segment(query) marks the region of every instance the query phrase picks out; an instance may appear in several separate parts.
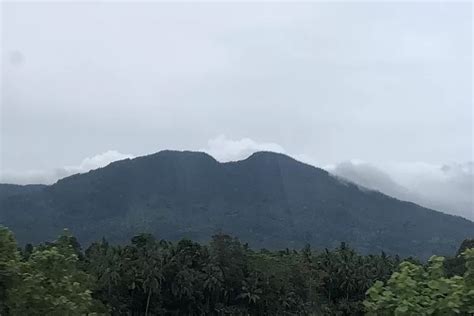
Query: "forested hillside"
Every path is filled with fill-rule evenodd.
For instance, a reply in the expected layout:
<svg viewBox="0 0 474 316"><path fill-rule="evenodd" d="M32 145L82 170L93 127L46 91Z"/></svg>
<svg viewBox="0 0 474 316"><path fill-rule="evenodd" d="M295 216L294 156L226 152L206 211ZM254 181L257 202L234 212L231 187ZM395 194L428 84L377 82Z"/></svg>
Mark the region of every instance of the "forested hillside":
<svg viewBox="0 0 474 316"><path fill-rule="evenodd" d="M0 200L1 200L8 197L16 195L27 194L33 192L38 191L46 187L46 185L37 185L39 184L26 185L4 184L0 183Z"/></svg>
<svg viewBox="0 0 474 316"><path fill-rule="evenodd" d="M318 248L335 248L342 242L350 241L353 247L363 253L385 253L427 258L433 254L452 255L461 241L474 235L474 223L462 218L448 215L407 202L400 201L377 192L367 190L335 178L323 170L302 163L282 154L259 152L242 161L220 163L206 153L164 151L152 155L115 162L106 167L63 179L51 186L27 187L23 191L17 187L0 186L0 223L12 228L20 243L53 240L64 227L68 227L81 243L86 245L105 236L111 243L122 243L140 232L151 233L159 238L175 241L184 238L205 242L215 233L222 232L231 234L249 242L251 248L258 249L263 247L271 249L300 248L309 243Z"/></svg>

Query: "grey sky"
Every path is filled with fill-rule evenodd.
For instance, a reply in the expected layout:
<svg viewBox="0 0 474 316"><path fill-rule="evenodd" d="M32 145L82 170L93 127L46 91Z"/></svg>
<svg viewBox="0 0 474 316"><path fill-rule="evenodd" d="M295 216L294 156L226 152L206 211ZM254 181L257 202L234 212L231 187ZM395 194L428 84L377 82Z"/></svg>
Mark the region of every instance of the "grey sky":
<svg viewBox="0 0 474 316"><path fill-rule="evenodd" d="M254 142L250 148L281 148L295 156L321 166L354 159L380 164L398 162L418 162L438 164L473 161L472 62L472 7L470 3L374 3L252 4L78 3L46 3L2 2L2 8L1 172L5 175L79 165L83 159L112 150L128 155L141 155L165 149L205 149L228 158L234 154L221 151Z"/></svg>
<svg viewBox="0 0 474 316"><path fill-rule="evenodd" d="M83 158L111 149L126 153L143 154L166 148L199 148L221 133L236 139L244 137L277 143L291 151L307 154L323 164L355 158L371 161L399 160L440 162L472 160L472 12L470 3L459 4L341 4L212 4L102 3L72 4L3 2L2 73L2 168L13 169L54 167L74 163Z"/></svg>

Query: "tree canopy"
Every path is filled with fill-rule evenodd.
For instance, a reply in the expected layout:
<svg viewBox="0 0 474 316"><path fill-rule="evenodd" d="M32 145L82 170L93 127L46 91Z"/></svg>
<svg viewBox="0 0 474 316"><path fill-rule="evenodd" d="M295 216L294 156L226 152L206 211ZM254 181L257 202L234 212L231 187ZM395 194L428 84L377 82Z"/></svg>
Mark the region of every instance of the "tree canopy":
<svg viewBox="0 0 474 316"><path fill-rule="evenodd" d="M371 315L455 315L472 315L474 311L474 248L466 249L460 255L464 257L466 270L463 276L455 275L451 277L446 277L443 265L445 258L437 256L433 256L425 267L408 262L401 262L399 271L395 272L385 284L381 281L376 281L367 293L368 297L364 304Z"/></svg>
<svg viewBox="0 0 474 316"><path fill-rule="evenodd" d="M285 249L280 251L254 250L233 237L223 234L214 235L208 245L184 239L176 243L156 239L150 234L137 235L127 245L114 245L105 240L93 243L84 252L75 238L66 231L56 241L18 248L12 232L0 226L0 315L363 315L367 313L374 315L465 315L473 312L474 286L474 250L466 246L461 257L446 259L434 256L426 265L408 257L404 262L397 256L389 256L382 252L377 255L360 255L343 242L335 249L314 250L309 244L300 250ZM461 261L465 267L461 276L456 272ZM446 264L456 258L456 264Z"/></svg>

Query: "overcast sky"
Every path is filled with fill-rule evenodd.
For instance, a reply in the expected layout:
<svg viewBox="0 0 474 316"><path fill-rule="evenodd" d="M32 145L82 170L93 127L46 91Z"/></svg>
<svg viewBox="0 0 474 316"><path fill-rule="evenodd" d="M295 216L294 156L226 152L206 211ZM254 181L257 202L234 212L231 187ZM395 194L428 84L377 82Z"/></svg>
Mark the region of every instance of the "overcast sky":
<svg viewBox="0 0 474 316"><path fill-rule="evenodd" d="M395 3L231 4L101 3L46 3L2 2L1 83L1 151L0 170L3 181L23 183L38 181L47 182L72 170L83 170L92 162L102 162L169 149L206 150L221 160L237 159L252 151L264 149L284 152L319 166L333 166L345 161L362 161L379 167L424 164L436 168L473 161L472 56L472 7L471 3ZM39 180L54 168L56 174L48 180ZM472 191L472 165L468 177Z"/></svg>

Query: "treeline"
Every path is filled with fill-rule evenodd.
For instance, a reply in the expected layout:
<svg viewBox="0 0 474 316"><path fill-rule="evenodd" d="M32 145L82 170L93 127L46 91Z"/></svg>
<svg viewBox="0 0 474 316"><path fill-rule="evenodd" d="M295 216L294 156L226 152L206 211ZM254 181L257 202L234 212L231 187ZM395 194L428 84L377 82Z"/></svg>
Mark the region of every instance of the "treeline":
<svg viewBox="0 0 474 316"><path fill-rule="evenodd" d="M176 243L155 239L147 233L132 238L131 243L124 246L112 245L104 240L92 244L84 252L75 238L66 232L55 242L18 248L12 233L5 228L0 227L0 315L362 315L368 312L374 315L441 315L474 313L474 250L443 262L442 258L435 256L426 267L412 259L402 262L400 258L384 255L360 255L343 243L335 250L314 251L308 246L299 251L286 249L281 251L253 250L236 239L223 234L215 235L207 246L188 240L182 240ZM473 245L465 242L462 251ZM442 301L438 306L432 302ZM428 314L428 307L434 310Z"/></svg>

